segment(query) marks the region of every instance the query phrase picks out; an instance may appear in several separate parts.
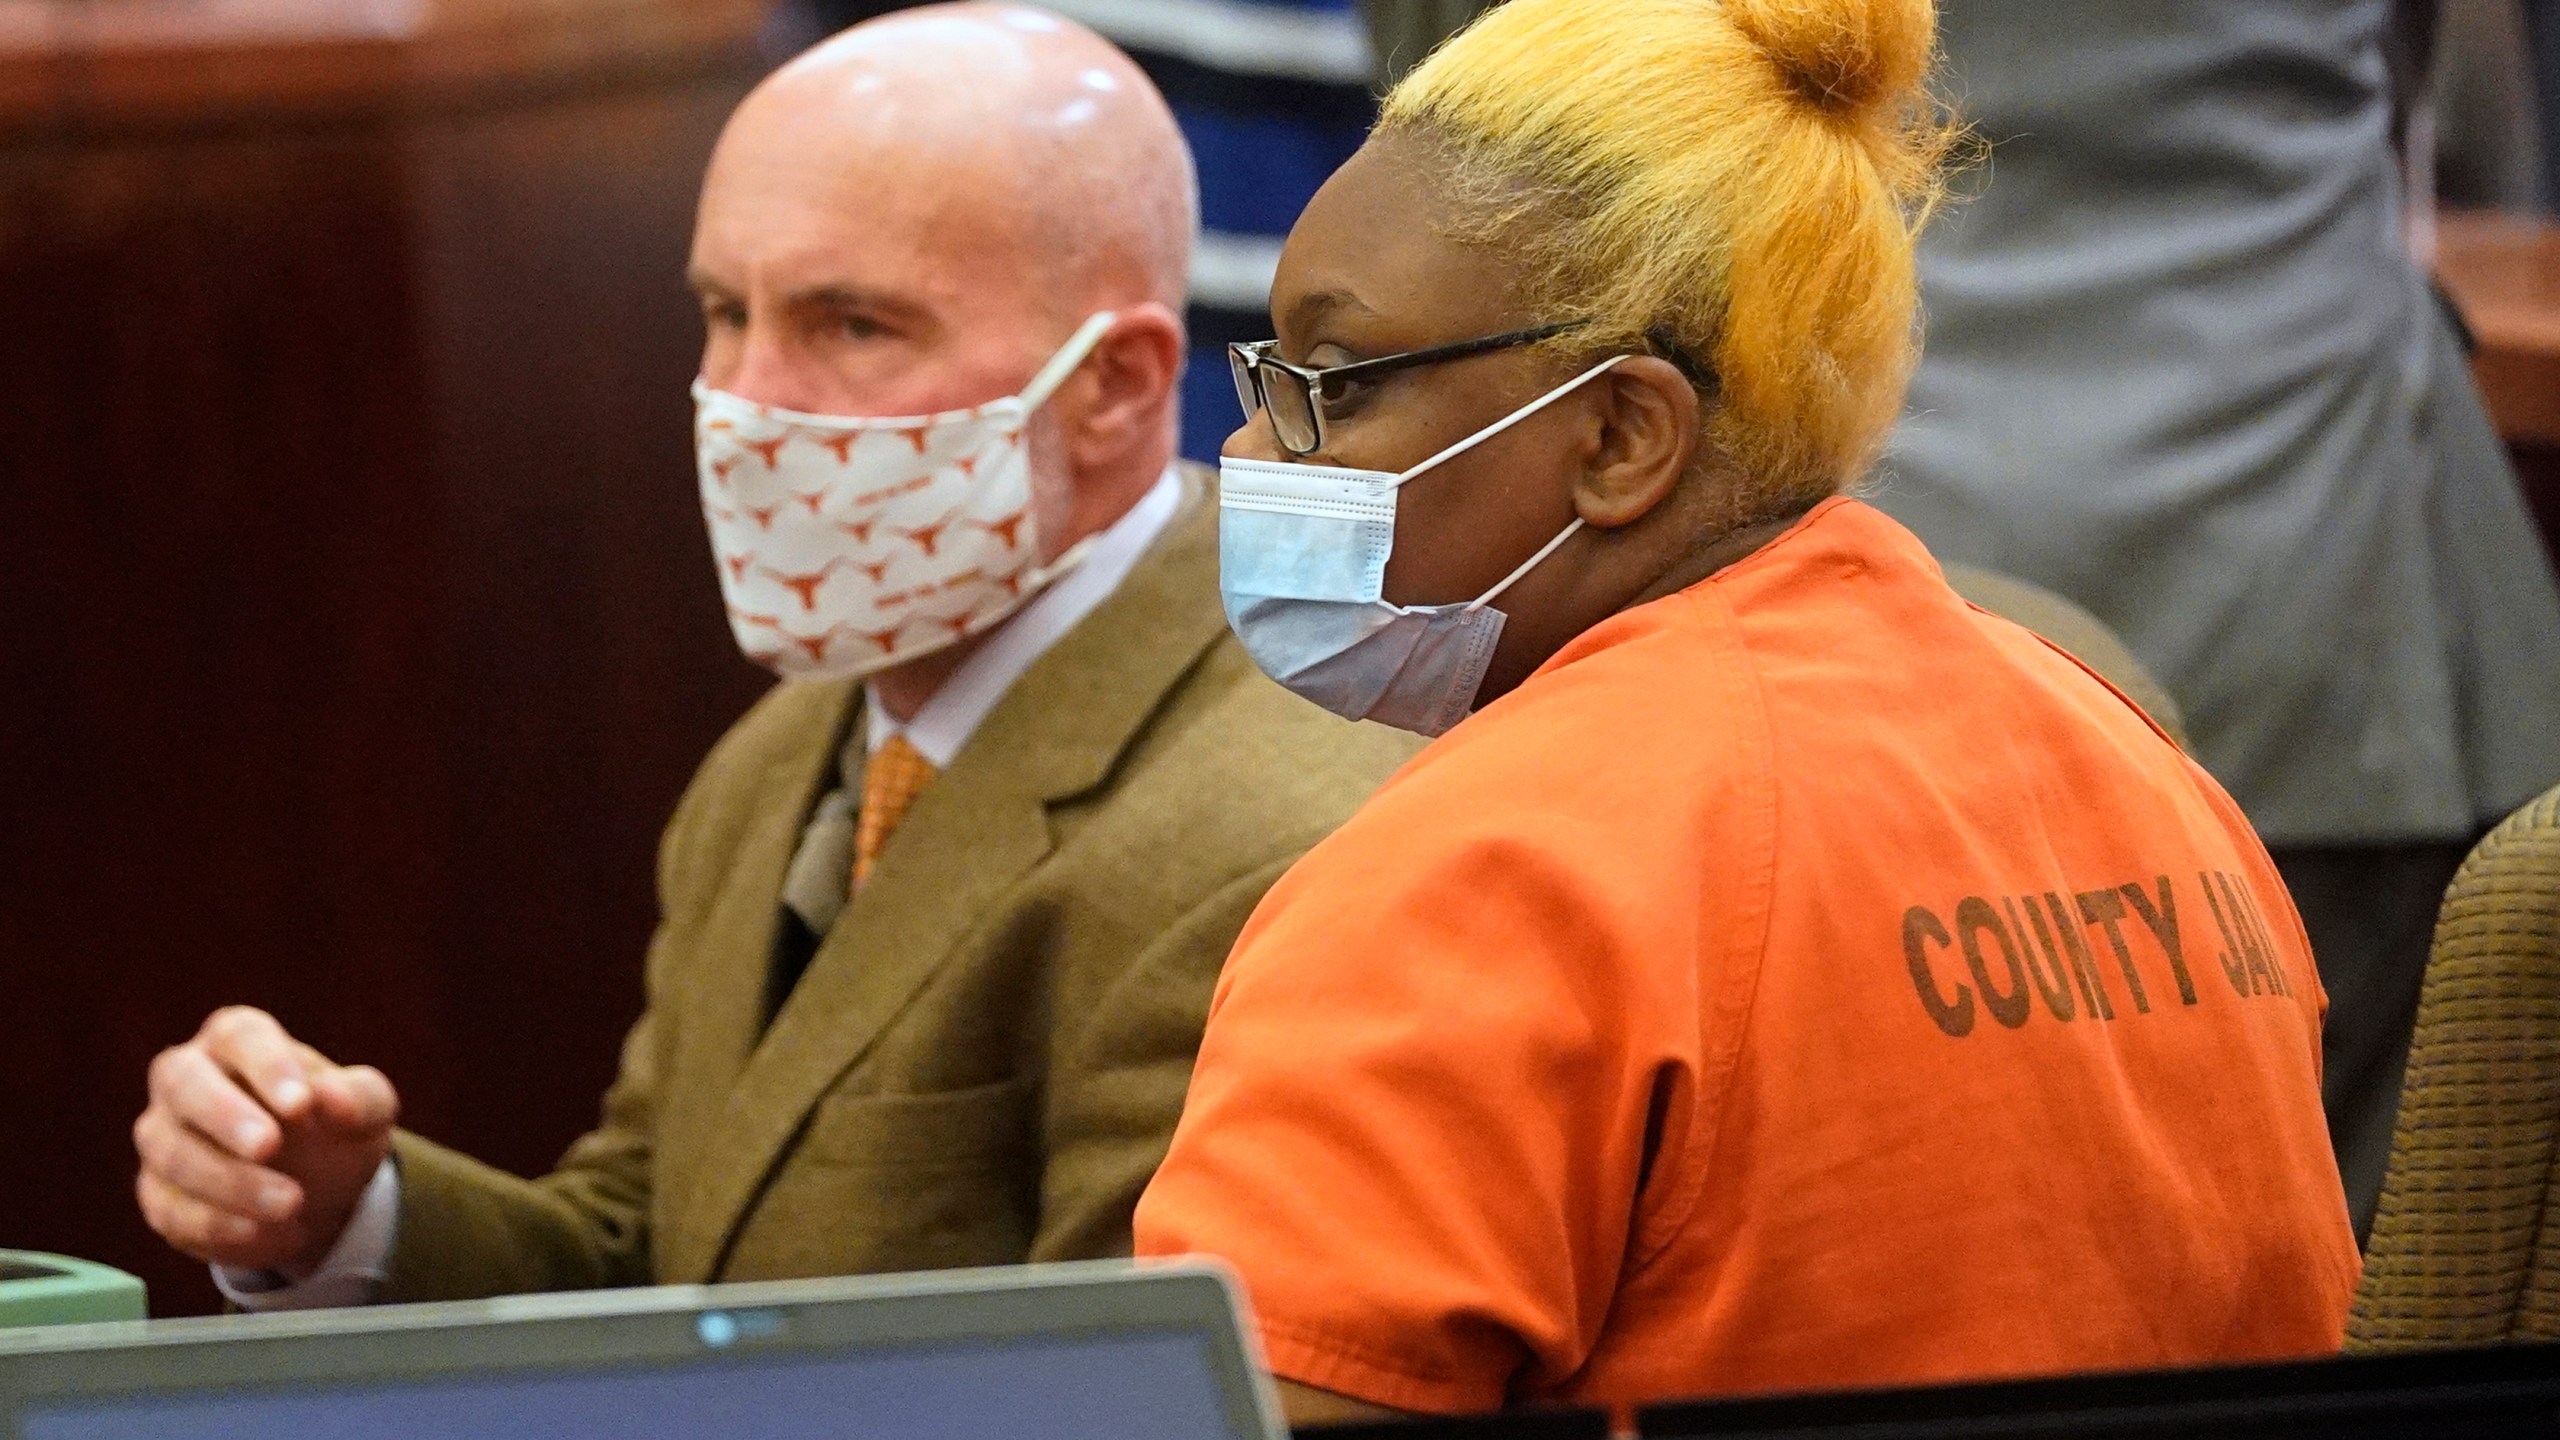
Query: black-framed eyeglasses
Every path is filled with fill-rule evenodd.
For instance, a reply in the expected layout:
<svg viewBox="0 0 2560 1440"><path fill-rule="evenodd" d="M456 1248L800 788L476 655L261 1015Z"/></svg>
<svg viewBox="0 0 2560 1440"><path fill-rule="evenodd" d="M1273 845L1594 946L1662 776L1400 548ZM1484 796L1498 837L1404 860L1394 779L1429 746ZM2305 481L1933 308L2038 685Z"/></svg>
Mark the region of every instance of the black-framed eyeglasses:
<svg viewBox="0 0 2560 1440"><path fill-rule="evenodd" d="M1301 458L1324 447L1323 401L1339 398L1341 386L1382 374L1527 345L1582 327L1588 320L1575 320L1331 367L1313 368L1287 363L1274 356L1278 340L1231 343L1229 356L1238 398L1248 420L1257 412L1269 411L1274 436L1285 451Z"/></svg>

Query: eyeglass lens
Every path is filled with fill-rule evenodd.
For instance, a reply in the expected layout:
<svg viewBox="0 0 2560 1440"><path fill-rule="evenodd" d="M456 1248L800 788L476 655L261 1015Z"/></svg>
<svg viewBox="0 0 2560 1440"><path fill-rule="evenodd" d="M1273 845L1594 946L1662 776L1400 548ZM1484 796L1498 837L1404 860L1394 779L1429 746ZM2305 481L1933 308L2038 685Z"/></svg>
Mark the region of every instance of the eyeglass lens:
<svg viewBox="0 0 2560 1440"><path fill-rule="evenodd" d="M1303 455L1317 448L1321 440L1312 383L1281 366L1264 363L1260 354L1239 346L1230 348L1230 363L1240 402L1248 420L1258 410L1268 410L1276 439L1290 452Z"/></svg>
<svg viewBox="0 0 2560 1440"><path fill-rule="evenodd" d="M1232 378L1239 403L1247 421L1263 406L1254 372L1254 367L1248 352L1242 346L1230 345L1228 352Z"/></svg>
<svg viewBox="0 0 2560 1440"><path fill-rule="evenodd" d="M1291 372L1266 368L1261 371L1265 381L1264 390L1275 436L1284 448L1302 455L1317 448L1320 440L1311 383Z"/></svg>

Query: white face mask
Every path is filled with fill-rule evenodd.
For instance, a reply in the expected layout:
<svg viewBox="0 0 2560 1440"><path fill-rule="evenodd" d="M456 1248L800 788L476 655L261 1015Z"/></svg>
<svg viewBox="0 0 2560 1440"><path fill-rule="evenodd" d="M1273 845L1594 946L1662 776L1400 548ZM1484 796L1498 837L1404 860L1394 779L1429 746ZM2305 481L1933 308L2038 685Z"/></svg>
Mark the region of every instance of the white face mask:
<svg viewBox="0 0 2560 1440"><path fill-rule="evenodd" d="M1471 713L1507 616L1492 603L1559 549L1585 524L1577 517L1511 574L1472 602L1398 607L1383 598L1384 572L1393 547L1400 490L1408 482L1519 423L1623 362L1614 356L1409 470L1392 473L1302 462L1221 460L1221 590L1230 625L1257 666L1280 685L1348 719L1370 720L1430 737L1441 735Z"/></svg>
<svg viewBox="0 0 2560 1440"><path fill-rule="evenodd" d="M695 382L696 446L701 498L733 634L746 656L792 679L839 679L866 676L951 645L1001 622L1083 557L1084 545L1041 565L1026 433L1028 419L1089 354L1116 317L1106 311L1089 318L1019 394L963 410L906 418L835 417L772 409Z"/></svg>

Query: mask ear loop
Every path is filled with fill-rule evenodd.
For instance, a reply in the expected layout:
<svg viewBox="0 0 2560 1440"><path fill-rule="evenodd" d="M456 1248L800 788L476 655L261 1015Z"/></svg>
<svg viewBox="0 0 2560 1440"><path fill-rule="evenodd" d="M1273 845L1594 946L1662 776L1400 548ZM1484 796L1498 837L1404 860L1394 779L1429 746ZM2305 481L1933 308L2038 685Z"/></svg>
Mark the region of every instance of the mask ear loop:
<svg viewBox="0 0 2560 1440"><path fill-rule="evenodd" d="M1070 337L1022 390L1019 397L1025 417L1040 408L1087 357L1116 321L1116 311L1102 311L1090 316ZM1025 592L1039 591L1083 562L1100 537L1088 535L1044 566L1037 567L1026 578Z"/></svg>
<svg viewBox="0 0 2560 1440"><path fill-rule="evenodd" d="M1582 528L1587 522L1577 516L1570 524L1525 562L1482 596L1465 607L1465 613L1471 613L1483 609L1541 564Z"/></svg>
<svg viewBox="0 0 2560 1440"><path fill-rule="evenodd" d="M1631 357L1619 355L1602 362L1529 404L1395 477L1389 487L1398 488L1441 463L1509 429ZM1474 613L1489 605L1548 558L1587 523L1578 516L1568 526L1494 587L1465 607L1465 613Z"/></svg>
<svg viewBox="0 0 2560 1440"><path fill-rule="evenodd" d="M1019 395L1025 414L1038 410L1090 354L1117 319L1116 311L1101 311L1089 317L1034 376Z"/></svg>
<svg viewBox="0 0 2560 1440"><path fill-rule="evenodd" d="M1398 488L1457 455L1506 431L1631 357L1621 355L1612 357L1551 391L1537 400L1454 444L1390 480L1390 488Z"/></svg>

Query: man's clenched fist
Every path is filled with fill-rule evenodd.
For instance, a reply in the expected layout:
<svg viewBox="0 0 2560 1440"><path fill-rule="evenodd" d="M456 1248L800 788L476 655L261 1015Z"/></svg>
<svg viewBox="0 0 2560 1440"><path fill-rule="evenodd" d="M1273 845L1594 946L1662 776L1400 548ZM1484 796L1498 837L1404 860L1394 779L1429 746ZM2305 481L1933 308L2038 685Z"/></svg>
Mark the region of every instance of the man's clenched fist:
<svg viewBox="0 0 2560 1440"><path fill-rule="evenodd" d="M274 1017L250 1007L229 1007L211 1015L193 1039L160 1053L149 1069L149 1104L133 1128L141 1163L136 1195L151 1228L181 1251L216 1264L303 1276L327 1255L389 1149L399 1101L387 1078L369 1066L340 1066L288 1035Z"/></svg>

